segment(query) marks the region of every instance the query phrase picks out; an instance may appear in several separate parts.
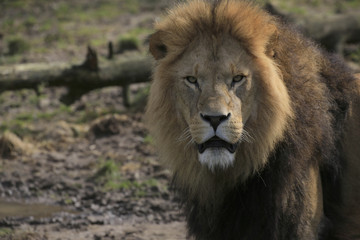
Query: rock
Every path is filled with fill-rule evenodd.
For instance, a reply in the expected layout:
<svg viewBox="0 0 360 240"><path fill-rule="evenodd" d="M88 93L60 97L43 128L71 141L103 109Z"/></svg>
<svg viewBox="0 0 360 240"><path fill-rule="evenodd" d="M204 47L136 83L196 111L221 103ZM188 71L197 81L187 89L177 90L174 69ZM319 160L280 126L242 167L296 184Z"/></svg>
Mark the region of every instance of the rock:
<svg viewBox="0 0 360 240"><path fill-rule="evenodd" d="M121 171L123 172L127 172L132 173L138 171L141 167L142 166L138 163L132 162L130 162L125 164L121 167Z"/></svg>
<svg viewBox="0 0 360 240"><path fill-rule="evenodd" d="M146 217L149 222L152 222L154 219L154 215L150 214L151 215L147 215Z"/></svg>
<svg viewBox="0 0 360 240"><path fill-rule="evenodd" d="M49 107L51 103L50 99L44 98L45 99L40 99L39 103L39 107L42 109L45 109Z"/></svg>
<svg viewBox="0 0 360 240"><path fill-rule="evenodd" d="M52 162L64 162L66 158L66 155L62 153L55 152L51 152L48 157L48 160Z"/></svg>
<svg viewBox="0 0 360 240"><path fill-rule="evenodd" d="M63 121L59 121L46 127L45 132L40 135L40 137L41 139L57 141L57 142L62 141L66 141L73 138L75 134L75 131L67 122Z"/></svg>
<svg viewBox="0 0 360 240"><path fill-rule="evenodd" d="M91 124L88 134L90 138L99 138L114 135L121 133L123 127L129 127L131 123L131 120L125 115L114 114L110 114L99 118L93 121Z"/></svg>
<svg viewBox="0 0 360 240"><path fill-rule="evenodd" d="M4 131L6 132L0 138L0 156L4 158L14 157L14 156L23 154L27 155L32 153L34 149L33 145L22 140L16 135L13 133L8 131Z"/></svg>
<svg viewBox="0 0 360 240"><path fill-rule="evenodd" d="M104 224L104 221L103 217L99 216L90 216L86 219L92 224L100 225Z"/></svg>

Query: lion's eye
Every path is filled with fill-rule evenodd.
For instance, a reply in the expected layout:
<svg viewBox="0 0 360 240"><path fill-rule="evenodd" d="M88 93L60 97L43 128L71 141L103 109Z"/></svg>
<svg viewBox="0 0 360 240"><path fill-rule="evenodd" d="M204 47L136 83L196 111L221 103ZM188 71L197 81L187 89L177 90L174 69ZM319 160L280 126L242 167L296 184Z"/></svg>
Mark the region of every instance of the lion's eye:
<svg viewBox="0 0 360 240"><path fill-rule="evenodd" d="M196 84L197 82L197 78L192 76L188 76L184 78L188 81L188 82L192 84Z"/></svg>
<svg viewBox="0 0 360 240"><path fill-rule="evenodd" d="M234 76L232 81L235 83L240 82L246 79L246 76L244 75L238 75Z"/></svg>

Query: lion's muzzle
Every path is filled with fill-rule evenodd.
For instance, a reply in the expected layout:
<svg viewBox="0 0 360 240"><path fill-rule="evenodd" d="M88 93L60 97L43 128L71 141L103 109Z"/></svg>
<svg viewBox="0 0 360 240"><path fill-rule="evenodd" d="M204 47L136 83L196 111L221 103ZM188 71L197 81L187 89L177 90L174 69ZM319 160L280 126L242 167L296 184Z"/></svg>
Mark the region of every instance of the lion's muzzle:
<svg viewBox="0 0 360 240"><path fill-rule="evenodd" d="M214 136L207 141L201 144L198 144L198 150L200 154L204 153L205 150L209 148L223 148L227 149L230 153L235 153L237 146L237 144L231 144L223 140L216 136Z"/></svg>

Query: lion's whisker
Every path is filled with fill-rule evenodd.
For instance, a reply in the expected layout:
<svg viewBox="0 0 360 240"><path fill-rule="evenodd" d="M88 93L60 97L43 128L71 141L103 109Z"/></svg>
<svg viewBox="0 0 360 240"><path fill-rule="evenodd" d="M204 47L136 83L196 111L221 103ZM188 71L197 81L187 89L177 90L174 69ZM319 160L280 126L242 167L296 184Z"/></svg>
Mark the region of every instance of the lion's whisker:
<svg viewBox="0 0 360 240"><path fill-rule="evenodd" d="M255 140L254 139L249 133L247 130L243 129L242 133L241 134L241 140L244 140L246 142L251 143Z"/></svg>
<svg viewBox="0 0 360 240"><path fill-rule="evenodd" d="M180 136L178 137L177 142L181 142L186 140L191 137L191 135L190 128L188 127L186 128L185 128Z"/></svg>
<svg viewBox="0 0 360 240"><path fill-rule="evenodd" d="M194 139L192 137L185 146L184 148L185 150L189 148L191 145L195 143Z"/></svg>

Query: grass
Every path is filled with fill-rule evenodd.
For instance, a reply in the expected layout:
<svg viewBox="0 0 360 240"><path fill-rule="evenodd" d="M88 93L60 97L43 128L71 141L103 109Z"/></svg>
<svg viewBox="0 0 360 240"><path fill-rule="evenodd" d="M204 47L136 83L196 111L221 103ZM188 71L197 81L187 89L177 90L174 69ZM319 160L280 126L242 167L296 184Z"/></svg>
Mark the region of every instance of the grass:
<svg viewBox="0 0 360 240"><path fill-rule="evenodd" d="M70 54L75 50L71 47L91 44L92 46L106 48L106 43L110 40L106 36L114 30L112 22L116 21L122 15L126 13L134 14L139 12L141 4L138 0L119 0L97 1L90 1L86 3L74 1L62 1L28 0L24 1L18 0L2 0L1 7L4 12L0 17L0 28L6 44L3 48L7 54L6 56L0 56L0 64L13 64L27 59L29 55L42 55L62 50L66 50ZM40 15L35 16L33 9L38 9L39 7L46 10ZM24 56L15 58L13 56L23 55Z"/></svg>
<svg viewBox="0 0 360 240"><path fill-rule="evenodd" d="M341 9L348 10L359 8L360 8L360 1L358 0L348 0L346 1L338 1L337 4L338 6L337 7Z"/></svg>
<svg viewBox="0 0 360 240"><path fill-rule="evenodd" d="M25 26L26 30L30 31L35 26L37 21L35 17L33 16L29 16L24 20L23 25Z"/></svg>
<svg viewBox="0 0 360 240"><path fill-rule="evenodd" d="M16 115L9 120L5 120L1 122L0 128L0 132L4 132L4 131L8 130L12 132L21 137L30 136L37 134L38 133L31 128L32 123L39 121L44 121L48 122L52 120L58 116L64 114L69 114L73 112L70 106L68 106L61 104L59 108L53 111L47 111L49 112L41 111L21 112ZM31 98L30 96L29 101L33 104L35 104L39 101L35 98ZM2 98L0 94L0 102L5 101L3 97ZM15 105L11 107L16 107ZM17 105L16 103L13 104Z"/></svg>
<svg viewBox="0 0 360 240"><path fill-rule="evenodd" d="M15 36L17 37L13 37L8 40L8 53L11 57L12 56L19 54L22 54L29 51L30 49L30 44L23 38L19 36Z"/></svg>
<svg viewBox="0 0 360 240"><path fill-rule="evenodd" d="M122 176L120 168L121 164L116 162L111 159L103 160L105 159L99 159L100 163L97 168L98 169L94 175L93 178L102 186L104 191L130 190L134 190L135 197L141 197L146 195L146 189L150 187L159 186L159 182L156 179L152 178L143 181L131 180L127 179L123 176Z"/></svg>
<svg viewBox="0 0 360 240"><path fill-rule="evenodd" d="M0 133L2 133L6 131L10 131L22 138L22 137L35 134L35 132L31 129L22 121L17 120L13 120L13 121L2 123L0 126Z"/></svg>
<svg viewBox="0 0 360 240"><path fill-rule="evenodd" d="M144 139L144 143L149 144L153 144L154 141L152 136L151 135L147 135Z"/></svg>
<svg viewBox="0 0 360 240"><path fill-rule="evenodd" d="M139 5L139 0L124 0L125 3L124 4L125 9L131 13L138 13L139 11L140 6Z"/></svg>
<svg viewBox="0 0 360 240"><path fill-rule="evenodd" d="M129 31L128 32L129 35L138 37L139 36L145 34L147 35L153 32L153 29L150 29L141 27L137 27L135 28L134 28Z"/></svg>
<svg viewBox="0 0 360 240"><path fill-rule="evenodd" d="M115 160L109 159L105 160L105 161L101 159L100 162L100 164L96 173L94 176L94 178L99 180L104 179L114 179L119 177L120 175L119 168L119 164L114 161Z"/></svg>
<svg viewBox="0 0 360 240"><path fill-rule="evenodd" d="M10 235L14 232L11 228L1 227L0 230L0 237L1 239L5 238L6 239L5 237L10 237Z"/></svg>
<svg viewBox="0 0 360 240"><path fill-rule="evenodd" d="M111 159L107 159L107 160L100 159L100 163L98 167L98 169L93 177L96 181L97 181L103 186L105 191L113 190L118 189L128 189L132 187L136 187L136 184L134 184L130 181L126 180L123 180L121 175L120 172L120 164Z"/></svg>
<svg viewBox="0 0 360 240"><path fill-rule="evenodd" d="M350 58L351 60L357 63L360 63L360 46L355 52L351 53Z"/></svg>

